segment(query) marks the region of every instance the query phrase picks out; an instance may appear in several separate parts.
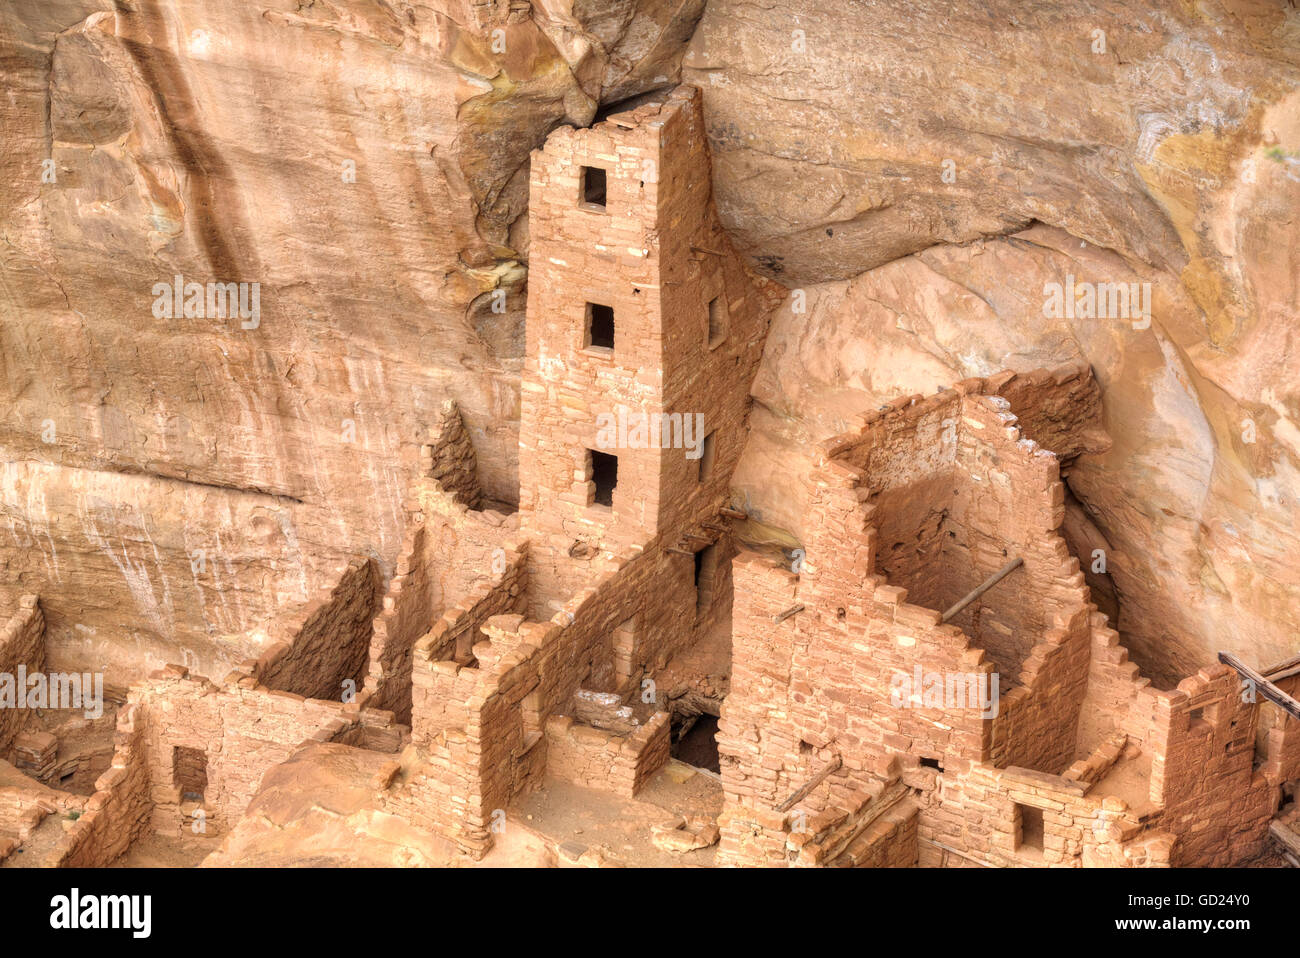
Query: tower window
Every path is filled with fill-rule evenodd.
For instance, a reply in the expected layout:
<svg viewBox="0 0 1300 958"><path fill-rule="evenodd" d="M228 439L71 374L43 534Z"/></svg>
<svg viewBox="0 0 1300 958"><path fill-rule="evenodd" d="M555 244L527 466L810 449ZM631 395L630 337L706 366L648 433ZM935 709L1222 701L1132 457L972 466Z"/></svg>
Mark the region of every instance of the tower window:
<svg viewBox="0 0 1300 958"><path fill-rule="evenodd" d="M611 350L614 346L614 312L612 307L594 303L586 303L586 330L584 344L585 348Z"/></svg>
<svg viewBox="0 0 1300 958"><path fill-rule="evenodd" d="M613 503L613 493L617 483L618 462L616 455L589 450L590 464L590 480L594 486L594 504L610 507Z"/></svg>
<svg viewBox="0 0 1300 958"><path fill-rule="evenodd" d="M581 204L594 210L603 212L606 207L606 192L607 176L605 168L582 166L580 175L581 187Z"/></svg>
<svg viewBox="0 0 1300 958"><path fill-rule="evenodd" d="M725 306L720 296L711 299L708 305L708 344L710 348L717 346L722 342L726 335L726 327Z"/></svg>
<svg viewBox="0 0 1300 958"><path fill-rule="evenodd" d="M701 454L699 462L699 479L701 483L708 481L712 474L716 455L715 432L704 437L702 444Z"/></svg>

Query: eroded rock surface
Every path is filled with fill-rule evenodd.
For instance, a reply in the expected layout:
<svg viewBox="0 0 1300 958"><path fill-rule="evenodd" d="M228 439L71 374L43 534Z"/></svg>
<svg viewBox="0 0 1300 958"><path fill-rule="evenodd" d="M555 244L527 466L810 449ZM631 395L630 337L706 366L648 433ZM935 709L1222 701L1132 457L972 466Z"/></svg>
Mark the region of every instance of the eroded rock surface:
<svg viewBox="0 0 1300 958"><path fill-rule="evenodd" d="M391 565L401 544L403 496L443 399L458 398L482 463L481 481L489 500L516 497L518 374L521 361L528 155L558 123L588 124L600 103L669 85L703 3L625 2L615 5L321 2L19 0L0 11L6 95L0 103L0 170L8 186L0 197L0 346L2 579L7 589L39 592L49 613L52 660L97 661L122 682L166 661L183 661L215 674L260 649L253 632L330 581L340 556L372 554ZM154 284L183 281L260 283L260 315L254 319L156 316Z"/></svg>

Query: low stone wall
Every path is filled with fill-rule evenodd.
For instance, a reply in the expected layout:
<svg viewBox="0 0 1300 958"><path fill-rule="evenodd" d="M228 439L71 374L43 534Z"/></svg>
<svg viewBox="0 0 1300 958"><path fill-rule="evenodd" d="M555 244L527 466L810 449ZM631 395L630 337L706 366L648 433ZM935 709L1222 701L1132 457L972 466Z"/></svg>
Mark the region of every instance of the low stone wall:
<svg viewBox="0 0 1300 958"><path fill-rule="evenodd" d="M478 668L462 666L451 659L434 660L427 657L428 648L417 646L413 677L416 686L414 743L420 765L404 785L391 791L385 801L402 815L445 836L471 857L481 858L492 845L492 825L503 817L511 797L541 780L545 748L536 711L525 706L524 701L537 687L537 669L530 659L536 648L524 643L507 653L486 661Z"/></svg>
<svg viewBox="0 0 1300 958"><path fill-rule="evenodd" d="M1120 801L1092 796L1087 785L1063 777L1017 767L1000 769L981 763L960 763L948 766L942 774L942 790L937 785L938 774L922 769L936 780L933 786L918 791L925 804L920 828L922 866L946 863L944 853L948 849L986 864L1004 867L1058 865L1074 867L1081 865L1126 866L1124 844L1139 835L1143 827ZM1033 813L1042 815L1041 845L1028 843L1023 816Z"/></svg>
<svg viewBox="0 0 1300 958"><path fill-rule="evenodd" d="M861 804L851 809L824 813L811 823L795 820L802 827L792 831L787 840L788 847L797 850L790 863L792 867L855 867L859 868L916 867L919 857L918 832L918 807L907 797L907 790L892 782L889 787L857 794Z"/></svg>
<svg viewBox="0 0 1300 958"><path fill-rule="evenodd" d="M543 723L552 715L566 712L579 688L602 692L618 682L616 636L631 632L625 652L629 663L666 658L691 631L678 627L694 609L693 594L675 584L692 576L692 564L654 545L631 557L593 559L589 583L546 622L528 622L515 605L523 576L533 574L521 547L510 547L503 577L456 614L445 618L415 646L412 676L412 739L427 758L421 778L411 789L423 792L423 813L432 826L472 854L482 855L491 844L490 819L520 792L538 783L547 763ZM641 677L639 665L626 685Z"/></svg>
<svg viewBox="0 0 1300 958"><path fill-rule="evenodd" d="M16 695L19 666L24 667L27 674L42 671L45 660L45 620L36 595L24 595L19 599L18 608L0 628L0 675L12 676L13 688ZM28 711L11 703L0 709L0 758L10 759L15 739L22 733L28 718Z"/></svg>
<svg viewBox="0 0 1300 958"><path fill-rule="evenodd" d="M422 522L408 526L395 573L383 598L381 612L374 620L369 659L369 668L362 695L363 703L393 711L400 722L410 725L411 700L410 687L412 649L416 642L427 630L433 620L434 600L428 568L424 560L426 534Z"/></svg>
<svg viewBox="0 0 1300 958"><path fill-rule="evenodd" d="M447 698L448 689L439 677L446 674L444 663L467 665L473 656L472 646L482 640L481 628L493 616L519 611L523 607L526 582L526 552L512 546L502 557L503 568L497 581L485 583L442 616L415 645L410 688L412 736L418 744L426 744L438 733L450 726L464 727L464 715L457 713L449 716L446 709L455 707L455 701Z"/></svg>
<svg viewBox="0 0 1300 958"><path fill-rule="evenodd" d="M334 741L368 720L391 726L391 715L369 709L364 719L359 705L304 698L296 694L257 687L251 676L222 688L177 666L170 666L132 687L127 701L143 712L145 729L141 745L150 783L151 827L161 834L179 834L189 823L181 808L183 782L177 781L178 770L183 774L190 763L201 762L206 783L201 792L208 834L219 834L239 819L265 773L308 741Z"/></svg>
<svg viewBox="0 0 1300 958"><path fill-rule="evenodd" d="M552 716L545 724L548 774L575 784L632 798L668 760L670 755L670 721L668 712L657 712L649 721L631 733L622 734L579 723L569 716Z"/></svg>
<svg viewBox="0 0 1300 958"><path fill-rule="evenodd" d="M86 810L58 844L46 864L56 867L107 867L120 858L149 827L150 811L150 778L143 747L144 713L138 705L128 704L117 713L117 743L111 765L95 782L95 791L86 804Z"/></svg>

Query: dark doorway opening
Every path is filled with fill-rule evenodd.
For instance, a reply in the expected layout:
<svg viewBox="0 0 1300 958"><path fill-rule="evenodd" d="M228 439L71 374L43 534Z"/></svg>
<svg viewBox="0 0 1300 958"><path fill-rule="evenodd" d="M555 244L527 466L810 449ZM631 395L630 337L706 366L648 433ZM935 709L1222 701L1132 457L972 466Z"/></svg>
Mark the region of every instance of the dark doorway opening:
<svg viewBox="0 0 1300 958"><path fill-rule="evenodd" d="M718 729L718 718L711 715L685 716L673 735L672 756L683 763L717 773L721 771L716 737Z"/></svg>
<svg viewBox="0 0 1300 958"><path fill-rule="evenodd" d="M206 755L202 749L180 746L173 748L173 781L178 789L182 802L192 801L203 802L208 781Z"/></svg>
<svg viewBox="0 0 1300 958"><path fill-rule="evenodd" d="M612 506L614 490L617 484L617 456L592 450L588 450L591 458L591 480L594 484L595 488L593 500L595 504L605 506Z"/></svg>

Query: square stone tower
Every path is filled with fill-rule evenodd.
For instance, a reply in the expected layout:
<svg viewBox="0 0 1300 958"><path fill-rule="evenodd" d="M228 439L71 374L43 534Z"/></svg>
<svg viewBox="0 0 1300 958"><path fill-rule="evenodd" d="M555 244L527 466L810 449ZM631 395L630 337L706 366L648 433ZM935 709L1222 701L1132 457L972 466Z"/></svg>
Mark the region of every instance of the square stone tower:
<svg viewBox="0 0 1300 958"><path fill-rule="evenodd" d="M686 532L691 523L717 513L743 444L749 385L760 353L766 321L762 286L744 269L718 223L712 203L710 164L698 89L681 86L661 100L612 117L590 129L559 128L532 157L529 231L531 247L527 319L527 355L522 380L520 475L522 524L536 552L567 556L602 550L624 554L628 548Z"/></svg>

